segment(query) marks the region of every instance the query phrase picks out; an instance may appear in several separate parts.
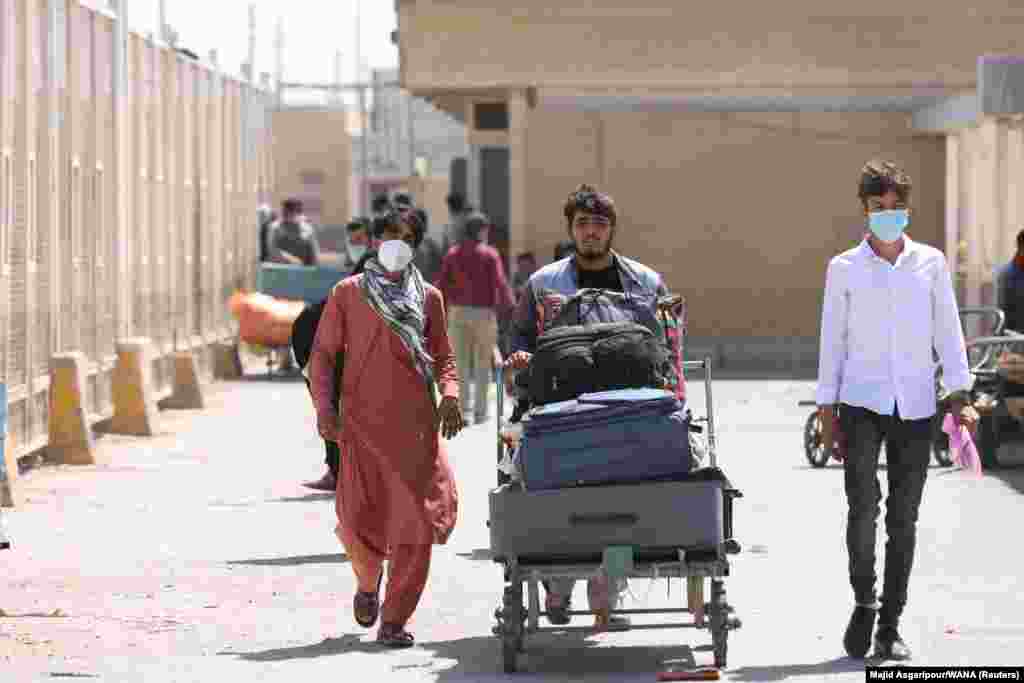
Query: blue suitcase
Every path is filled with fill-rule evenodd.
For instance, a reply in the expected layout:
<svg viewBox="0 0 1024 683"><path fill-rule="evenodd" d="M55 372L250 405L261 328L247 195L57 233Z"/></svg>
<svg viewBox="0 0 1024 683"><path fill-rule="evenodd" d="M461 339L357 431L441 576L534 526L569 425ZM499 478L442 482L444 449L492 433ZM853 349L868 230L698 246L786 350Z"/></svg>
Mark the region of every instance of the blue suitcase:
<svg viewBox="0 0 1024 683"><path fill-rule="evenodd" d="M623 484L670 479L687 474L691 468L689 433L691 419L683 404L672 392L650 389L630 389L583 395L576 400L547 405L533 410L523 424L523 435L517 455L517 464L525 490L547 490L592 485Z"/></svg>

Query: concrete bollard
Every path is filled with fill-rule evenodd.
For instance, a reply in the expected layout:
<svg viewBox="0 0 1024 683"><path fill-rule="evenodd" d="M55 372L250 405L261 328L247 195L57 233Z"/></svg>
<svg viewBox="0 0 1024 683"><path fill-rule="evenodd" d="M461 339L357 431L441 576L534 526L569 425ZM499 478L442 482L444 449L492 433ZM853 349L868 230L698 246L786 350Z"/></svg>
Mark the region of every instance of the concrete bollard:
<svg viewBox="0 0 1024 683"><path fill-rule="evenodd" d="M218 342L212 346L214 357L214 377L218 379L231 380L241 379L243 376L243 369L239 352L239 347L237 342Z"/></svg>
<svg viewBox="0 0 1024 683"><path fill-rule="evenodd" d="M48 456L56 462L72 465L88 465L95 464L93 435L86 410L86 356L79 352L70 352L53 355L50 364L49 428Z"/></svg>
<svg viewBox="0 0 1024 683"><path fill-rule="evenodd" d="M159 404L161 408L183 410L204 408L204 402L197 361L193 353L188 350L174 353L174 380L172 394Z"/></svg>
<svg viewBox="0 0 1024 683"><path fill-rule="evenodd" d="M114 413L109 430L114 433L141 436L151 436L155 434L158 411L152 379L152 345L149 339L143 338L121 340L117 344L117 363L113 373L113 393Z"/></svg>

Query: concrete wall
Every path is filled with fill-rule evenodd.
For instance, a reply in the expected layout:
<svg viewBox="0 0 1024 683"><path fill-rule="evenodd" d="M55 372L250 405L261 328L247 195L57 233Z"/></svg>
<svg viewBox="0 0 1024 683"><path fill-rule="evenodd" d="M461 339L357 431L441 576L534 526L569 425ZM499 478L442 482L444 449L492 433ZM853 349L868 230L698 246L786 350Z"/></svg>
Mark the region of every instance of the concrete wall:
<svg viewBox="0 0 1024 683"><path fill-rule="evenodd" d="M620 216L617 249L662 271L671 288L686 295L690 303L691 333L698 336L817 337L825 269L830 257L860 240L863 222L856 196L857 172L867 159L878 154L905 164L916 185L913 238L941 248L944 244L944 141L936 137L912 137L905 115L787 115L575 114L532 111L527 128L527 245L547 261L556 242L567 237L560 206L579 182L595 183L614 196Z"/></svg>
<svg viewBox="0 0 1024 683"><path fill-rule="evenodd" d="M1006 118L984 117L978 124L952 133L947 140L948 187L949 191L946 222L948 251L951 266L958 274L965 305L991 305L995 303L994 273L1012 258L1016 249L1015 238L1024 225L1024 122Z"/></svg>
<svg viewBox="0 0 1024 683"><path fill-rule="evenodd" d="M80 352L86 356L84 410L93 423L113 413L113 379L117 341L137 337L151 338L155 351L152 377L155 391L165 396L172 387L175 351L194 350L205 373L211 371L213 344L237 335L237 325L225 304L235 288L254 286L258 259L256 205L271 192L272 158L266 109L271 97L205 62L195 61L133 32L126 40L124 82L114 83L116 23L108 10L98 11L75 0L0 0L0 375L8 388L9 452L19 457L47 445L51 404L50 363L55 353Z"/></svg>
<svg viewBox="0 0 1024 683"><path fill-rule="evenodd" d="M979 54L1019 50L1024 14L1024 5L1013 0L983 0L972 3L938 3L933 0L868 0L840 5L800 0L759 3L737 0L712 3L683 3L676 0L644 0L627 4L617 0L583 0L553 4L545 0L498 4L488 0L399 0L400 45L404 85L415 90L532 86L666 88L878 88L939 85L960 88L974 87L976 60Z"/></svg>
<svg viewBox="0 0 1024 683"><path fill-rule="evenodd" d="M281 201L292 196L303 199L306 204L306 212L312 221L321 225L345 225L353 214L350 198L352 167L352 142L346 126L348 114L342 110L314 109L286 109L272 112L272 124L277 175L275 205L279 206Z"/></svg>

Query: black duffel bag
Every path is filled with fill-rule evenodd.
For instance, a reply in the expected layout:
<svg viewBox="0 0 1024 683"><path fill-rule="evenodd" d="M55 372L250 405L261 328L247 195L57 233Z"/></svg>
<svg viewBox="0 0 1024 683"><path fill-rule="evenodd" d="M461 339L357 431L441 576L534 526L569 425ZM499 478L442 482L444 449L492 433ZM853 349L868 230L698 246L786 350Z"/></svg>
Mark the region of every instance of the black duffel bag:
<svg viewBox="0 0 1024 683"><path fill-rule="evenodd" d="M532 357L526 379L531 403L541 405L574 399L582 394L619 389L653 387L660 388L664 387L665 349L656 336L647 326L632 322L614 322L558 327L547 331L538 338L537 350Z"/></svg>

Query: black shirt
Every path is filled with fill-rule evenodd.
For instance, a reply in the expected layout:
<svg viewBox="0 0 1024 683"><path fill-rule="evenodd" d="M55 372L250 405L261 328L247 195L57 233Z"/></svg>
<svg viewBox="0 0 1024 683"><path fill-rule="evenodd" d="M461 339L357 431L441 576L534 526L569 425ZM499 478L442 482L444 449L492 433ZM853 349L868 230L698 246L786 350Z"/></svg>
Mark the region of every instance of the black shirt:
<svg viewBox="0 0 1024 683"><path fill-rule="evenodd" d="M590 271L581 269L577 267L577 276L579 289L583 289L594 288L621 292L624 291L619 271L617 265L613 264L607 268L597 271Z"/></svg>

